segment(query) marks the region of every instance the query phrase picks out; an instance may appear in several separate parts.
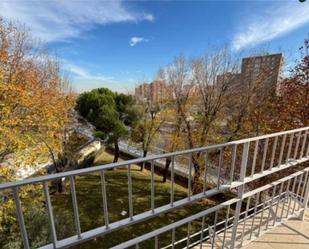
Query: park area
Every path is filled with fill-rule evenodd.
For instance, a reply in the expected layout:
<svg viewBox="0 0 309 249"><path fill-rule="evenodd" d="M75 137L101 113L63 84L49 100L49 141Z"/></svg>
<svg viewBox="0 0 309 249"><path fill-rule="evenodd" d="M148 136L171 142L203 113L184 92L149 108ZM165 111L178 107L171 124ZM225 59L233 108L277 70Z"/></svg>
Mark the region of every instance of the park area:
<svg viewBox="0 0 309 249"><path fill-rule="evenodd" d="M120 243L169 224L215 205L215 201L206 200L202 200L192 205L175 209L175 211L164 214L141 223L120 229L75 247L76 248L109 248ZM104 225L102 195L100 181L100 176L96 173L76 177L76 189L80 218L82 232ZM117 168L119 169L106 171L105 176L107 191L107 199L109 214L109 222L111 223L128 217L128 193L127 172L126 168ZM65 193L52 196L52 203L54 207L54 213L59 229L58 240L76 234L75 230L70 190L69 184L67 184ZM151 191L150 180L150 172L146 169L140 171L139 165L132 165L133 204L134 208L134 214L141 213L150 210L151 206L150 195ZM168 204L170 200L170 181L162 182L162 176L155 174L155 206L157 207ZM112 162L113 156L105 151L100 151L94 161L95 166ZM174 188L175 192L175 201L182 199L187 197L187 189L179 184L175 184ZM159 237L159 246L163 247L171 243L171 233ZM175 236L176 240L186 237L187 231L187 226L177 229ZM201 226L200 222L195 222L190 228L191 233L200 230ZM146 245L139 245L143 248L149 248L154 241L149 240Z"/></svg>

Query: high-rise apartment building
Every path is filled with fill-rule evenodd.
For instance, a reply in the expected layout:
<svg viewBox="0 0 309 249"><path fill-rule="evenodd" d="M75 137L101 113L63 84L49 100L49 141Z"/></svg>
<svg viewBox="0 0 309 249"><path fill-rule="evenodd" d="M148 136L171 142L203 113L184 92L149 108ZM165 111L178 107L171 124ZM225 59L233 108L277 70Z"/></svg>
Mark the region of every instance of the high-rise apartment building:
<svg viewBox="0 0 309 249"><path fill-rule="evenodd" d="M257 93L264 95L275 94L279 94L280 88L280 84L282 75L283 57L284 56L280 53L274 54L258 56L248 57L242 59L241 69L241 73L235 73L229 72L217 76L217 81L216 83L219 87L223 84L228 84L228 89L230 93L240 93L253 88L258 89Z"/></svg>
<svg viewBox="0 0 309 249"><path fill-rule="evenodd" d="M165 99L166 98L168 93L166 84L162 81L160 81L156 80L148 84L146 83L140 85L135 88L135 96L137 100L143 101L147 101L159 102Z"/></svg>
<svg viewBox="0 0 309 249"><path fill-rule="evenodd" d="M261 94L278 94L282 74L283 56L281 52L277 54L273 54L260 56L248 57L242 59L241 73L242 79L242 85L247 86L255 84L261 89Z"/></svg>

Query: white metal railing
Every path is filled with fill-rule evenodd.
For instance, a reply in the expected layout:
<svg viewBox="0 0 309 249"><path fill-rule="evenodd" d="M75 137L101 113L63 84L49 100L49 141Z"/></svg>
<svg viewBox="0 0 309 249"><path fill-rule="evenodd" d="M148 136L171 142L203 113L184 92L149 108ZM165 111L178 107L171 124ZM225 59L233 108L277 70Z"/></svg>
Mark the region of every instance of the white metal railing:
<svg viewBox="0 0 309 249"><path fill-rule="evenodd" d="M230 248L235 242L232 237L228 237L227 232L233 231L236 226L236 231L240 234L237 238L238 243L237 248L240 247L269 230L271 228L280 224L285 220L303 213L306 201L308 204L308 194L309 184L308 177L309 167L305 169L290 175L279 180L248 192L244 194L241 202L246 206L244 211L242 211L238 218L230 215L231 206L240 201L239 198L234 198L218 205L174 223L113 247L112 249L122 249L134 246L138 248L144 241L153 239L154 243L153 248L176 248L191 248L196 246L201 249L204 243L209 243L216 248ZM174 240L177 228L187 224L188 230L188 236L178 241ZM169 232L173 234L171 244L163 246L159 245L159 235ZM189 229L191 223L200 220L200 231L191 234ZM206 227L205 218L214 214L215 216L214 223ZM226 212L226 217L223 221L218 221L218 213L223 210ZM259 200L262 195L266 196L262 203ZM255 220L258 216L258 221L256 225ZM237 229L238 225L242 225L241 227ZM253 201L253 206L250 206Z"/></svg>
<svg viewBox="0 0 309 249"><path fill-rule="evenodd" d="M0 191L9 190L13 193L17 216L25 249L30 247L19 195L19 187L38 183L43 185L52 243L44 246L43 248L62 248L78 244L90 239L149 219L204 198L209 197L227 190L237 189L237 198L206 210L201 213L186 218L180 222L171 224L148 235L144 235L130 242L136 244L149 238L154 237L162 232L171 230L179 225L187 223L227 207L226 205L236 204L233 227L236 227L242 214L242 203L248 193L245 193L245 185L258 179L307 161L309 157L309 141L308 137L309 127L271 134L220 144L152 156L99 166L32 178L19 181L0 184ZM75 188L75 176L94 173L99 173L101 177L101 184L104 218L104 225L88 231L81 232L78 204ZM76 234L58 241L48 182L64 177L69 179L71 192ZM122 198L128 198L128 210L130 217L109 223L109 208L106 196L106 180L105 171L112 168L126 168L127 172L128 195ZM150 200L150 209L144 212L135 214L132 194L133 188L132 183L131 164L149 163L151 178L149 183L151 187ZM171 159L170 177L171 181L170 190L170 203L162 206L156 206L155 199L156 193L154 184L155 164L156 160L162 160ZM174 197L174 171L176 158L185 156L189 158L188 190L187 197L176 201ZM199 163L203 163L204 173L200 180L204 183L201 191L193 194L191 189L194 173L193 159L199 156ZM235 228L232 232L231 248L234 248L237 235ZM217 167L216 176L208 174L213 171L213 166ZM211 234L217 234L217 225L213 230L210 226ZM305 200L307 200L309 191L305 191ZM202 235L201 241L205 240Z"/></svg>

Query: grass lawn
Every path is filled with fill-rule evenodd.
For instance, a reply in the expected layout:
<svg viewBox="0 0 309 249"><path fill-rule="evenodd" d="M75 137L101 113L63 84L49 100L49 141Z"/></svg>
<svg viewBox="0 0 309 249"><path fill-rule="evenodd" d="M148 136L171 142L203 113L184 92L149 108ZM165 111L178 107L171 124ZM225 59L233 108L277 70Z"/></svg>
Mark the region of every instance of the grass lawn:
<svg viewBox="0 0 309 249"><path fill-rule="evenodd" d="M97 248L108 248L115 245L181 219L214 205L214 203L208 200L202 200L197 203L176 210L167 214L162 214L157 217L138 224L115 231L75 247L84 249ZM82 231L86 231L104 225L102 198L100 182L100 178L98 174L89 174L76 177L76 188L81 227ZM129 217L121 214L125 210L128 214L128 205L127 170L123 167L116 170L106 171L107 193L109 216L110 223ZM53 196L52 201L54 208L54 215L58 220L57 224L58 235L59 239L75 234L70 192L68 184L66 194ZM150 210L150 173L148 170L140 171L138 165L132 165L133 203L135 214ZM170 195L170 182L162 183L162 176L155 175L155 206L158 207L169 203ZM102 164L111 162L113 157L103 150L95 159L95 164ZM175 201L187 197L187 189L175 183ZM159 246L162 247L171 243L171 233L159 236ZM187 232L187 226L176 229L176 238L182 238L186 236ZM140 245L140 248L153 248L153 241L148 241ZM200 222L194 222L192 225L192 231L200 229Z"/></svg>

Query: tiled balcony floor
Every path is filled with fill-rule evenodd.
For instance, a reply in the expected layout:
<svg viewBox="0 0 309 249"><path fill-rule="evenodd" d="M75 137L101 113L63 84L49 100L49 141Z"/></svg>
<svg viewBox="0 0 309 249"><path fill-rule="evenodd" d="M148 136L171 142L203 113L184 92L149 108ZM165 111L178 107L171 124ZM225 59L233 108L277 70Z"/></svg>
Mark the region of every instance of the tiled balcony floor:
<svg viewBox="0 0 309 249"><path fill-rule="evenodd" d="M240 222L237 228L237 232L235 244L235 248L254 249L309 249L309 211L306 212L304 222L297 218L291 218L288 220L283 221L283 223L275 226L273 226L273 221L272 214L276 209L276 204L274 203L271 214L267 208L264 212L256 214L255 218L251 217L245 223L244 221ZM233 226L232 228L227 229L225 235L223 231L217 235L215 239L215 243L211 244L209 240L205 241L202 245L198 245L193 249L209 249L230 248L232 232ZM287 217L288 213L287 206L293 207L295 202L292 198L289 205L285 202L280 202L278 206L277 217L279 218L280 216ZM251 237L252 236L253 241L248 244ZM270 230L266 232L267 225ZM299 205L297 201L295 207ZM243 247L241 243L243 237Z"/></svg>
<svg viewBox="0 0 309 249"><path fill-rule="evenodd" d="M242 248L249 249L309 249L309 211L307 211L305 215L304 221L294 218L289 220L285 223L278 226L274 228L270 231L266 233L249 244Z"/></svg>

